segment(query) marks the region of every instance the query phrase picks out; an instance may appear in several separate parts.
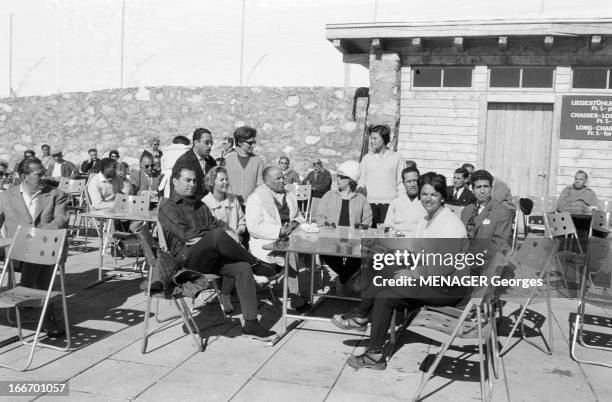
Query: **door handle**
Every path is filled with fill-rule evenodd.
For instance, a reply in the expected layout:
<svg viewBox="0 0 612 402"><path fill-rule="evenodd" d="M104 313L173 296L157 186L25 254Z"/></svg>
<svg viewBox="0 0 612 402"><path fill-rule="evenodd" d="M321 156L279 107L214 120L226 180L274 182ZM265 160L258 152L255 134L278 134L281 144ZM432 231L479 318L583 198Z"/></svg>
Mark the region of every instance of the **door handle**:
<svg viewBox="0 0 612 402"><path fill-rule="evenodd" d="M547 175L545 174L538 174L537 176L545 178Z"/></svg>

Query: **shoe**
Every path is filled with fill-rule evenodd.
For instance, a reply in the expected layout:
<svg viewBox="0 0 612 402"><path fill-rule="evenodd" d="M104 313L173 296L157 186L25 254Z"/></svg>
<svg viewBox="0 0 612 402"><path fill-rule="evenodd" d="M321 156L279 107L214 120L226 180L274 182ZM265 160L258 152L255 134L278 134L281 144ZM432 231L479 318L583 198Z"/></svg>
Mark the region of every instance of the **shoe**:
<svg viewBox="0 0 612 402"><path fill-rule="evenodd" d="M56 318L53 312L48 312L43 322L43 329L47 336L51 338L56 338L65 335L65 329L58 323Z"/></svg>
<svg viewBox="0 0 612 402"><path fill-rule="evenodd" d="M371 350L367 350L363 355L357 356L353 355L349 357L347 361L348 365L356 369L367 368L377 370L382 370L386 369L387 364L383 355L382 352L372 352Z"/></svg>
<svg viewBox="0 0 612 402"><path fill-rule="evenodd" d="M272 277L276 275L281 272L282 272L283 268L277 264L273 263L269 263L258 259L256 263L251 266L253 271L255 275L259 275L267 277Z"/></svg>
<svg viewBox="0 0 612 402"><path fill-rule="evenodd" d="M268 278L264 276L258 275L254 275L254 278L257 285L262 286L266 285L270 282Z"/></svg>
<svg viewBox="0 0 612 402"><path fill-rule="evenodd" d="M234 307L231 300L231 295L221 294L219 294L219 301L225 313L228 314L234 311Z"/></svg>
<svg viewBox="0 0 612 402"><path fill-rule="evenodd" d="M363 317L359 315L356 309L355 309L346 314L337 314L333 316L331 320L333 324L340 328L345 330L349 330L354 329L360 331L365 331L367 327L368 319L367 317Z"/></svg>
<svg viewBox="0 0 612 402"><path fill-rule="evenodd" d="M243 335L260 341L267 342L277 337L277 333L271 330L263 328L257 320L252 320L252 323L251 320L247 320L244 325L242 331Z"/></svg>

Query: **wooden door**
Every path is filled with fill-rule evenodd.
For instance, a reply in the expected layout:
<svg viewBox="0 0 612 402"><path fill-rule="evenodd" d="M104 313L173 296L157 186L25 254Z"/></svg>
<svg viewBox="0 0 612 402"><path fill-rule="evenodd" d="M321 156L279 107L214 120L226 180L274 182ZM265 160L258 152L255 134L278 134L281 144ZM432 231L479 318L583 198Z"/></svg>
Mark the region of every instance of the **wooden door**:
<svg viewBox="0 0 612 402"><path fill-rule="evenodd" d="M549 170L552 135L553 104L517 103L489 103L487 113L484 163L484 169L491 169L499 177L509 185L514 196L548 197Z"/></svg>

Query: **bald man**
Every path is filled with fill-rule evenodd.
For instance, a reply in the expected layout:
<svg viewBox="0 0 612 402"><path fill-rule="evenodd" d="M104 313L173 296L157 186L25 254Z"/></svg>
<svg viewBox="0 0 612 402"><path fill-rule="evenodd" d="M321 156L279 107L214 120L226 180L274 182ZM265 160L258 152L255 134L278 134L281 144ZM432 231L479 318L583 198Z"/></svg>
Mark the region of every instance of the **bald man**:
<svg viewBox="0 0 612 402"><path fill-rule="evenodd" d="M247 199L245 212L247 229L251 237L249 243L251 254L264 261L284 265L284 253L271 252L263 249L264 245L269 243L289 234L296 225L305 221L301 215L298 206L296 197L293 193L285 191L285 181L283 173L278 166L269 166L264 168L262 174L264 183L256 187L252 194ZM298 308L305 304L302 299L292 296L293 307ZM289 284L292 295L298 293L297 282L290 281ZM295 272L289 273L292 277Z"/></svg>

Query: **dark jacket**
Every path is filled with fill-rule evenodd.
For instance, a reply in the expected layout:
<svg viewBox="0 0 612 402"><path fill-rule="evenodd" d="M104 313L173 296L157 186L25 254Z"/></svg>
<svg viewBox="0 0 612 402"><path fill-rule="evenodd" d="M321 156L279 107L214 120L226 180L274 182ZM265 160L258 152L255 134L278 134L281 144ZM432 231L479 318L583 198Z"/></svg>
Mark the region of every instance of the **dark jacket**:
<svg viewBox="0 0 612 402"><path fill-rule="evenodd" d="M93 162L88 159L83 162L82 163L80 167L80 172L84 174L95 173L99 173L100 171L100 159L95 159Z"/></svg>
<svg viewBox="0 0 612 402"><path fill-rule="evenodd" d="M455 190L454 186L447 186L447 199L446 203L450 205L464 206L475 203L476 201L474 194L467 188L464 188L458 199L453 198Z"/></svg>
<svg viewBox="0 0 612 402"><path fill-rule="evenodd" d="M137 171L133 171L130 175L130 179L131 183L134 187L134 191L137 195L141 195L143 191L149 190L150 191L157 191L159 186L160 180L159 174L154 173L150 178L150 183L146 174L142 169Z"/></svg>
<svg viewBox="0 0 612 402"><path fill-rule="evenodd" d="M70 162L65 160L61 167L61 178L73 178L77 176L78 172L75 165ZM46 176L51 178L55 165L55 160L52 160L46 170Z"/></svg>
<svg viewBox="0 0 612 402"><path fill-rule="evenodd" d="M319 198L323 197L324 194L331 189L332 180L330 172L326 169L323 168L317 175L316 181L315 178L315 174L314 170L308 173L304 180L303 180L302 184L311 184L312 188L312 197Z"/></svg>
<svg viewBox="0 0 612 402"><path fill-rule="evenodd" d="M473 217L473 229L471 230L468 225L470 218L474 213L475 208L477 208L477 204L472 204L468 205L462 210L461 219L468 231L469 238L471 231L475 239L490 239L493 244L501 250L509 250L512 239L512 230L513 212L498 202L491 198L485 205L481 213Z"/></svg>
<svg viewBox="0 0 612 402"><path fill-rule="evenodd" d="M159 206L158 218L164 232L168 248L171 254L176 258L184 248L186 242L195 237L205 237L210 231L219 226L216 219L206 205L201 201L200 197L195 197L187 198L179 196L173 192L168 200L166 197L161 199Z"/></svg>
<svg viewBox="0 0 612 402"><path fill-rule="evenodd" d="M212 167L216 166L216 160L210 155L204 158L205 162L205 171L203 171L198 159L193 150L193 148L191 148L178 158L174 166L183 165L189 166L195 171L196 177L196 189L195 196L200 199L204 197L207 192L204 186L204 176ZM173 188L172 181L171 182L171 192Z"/></svg>

